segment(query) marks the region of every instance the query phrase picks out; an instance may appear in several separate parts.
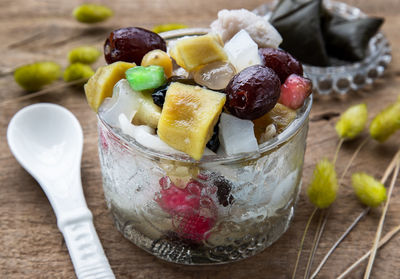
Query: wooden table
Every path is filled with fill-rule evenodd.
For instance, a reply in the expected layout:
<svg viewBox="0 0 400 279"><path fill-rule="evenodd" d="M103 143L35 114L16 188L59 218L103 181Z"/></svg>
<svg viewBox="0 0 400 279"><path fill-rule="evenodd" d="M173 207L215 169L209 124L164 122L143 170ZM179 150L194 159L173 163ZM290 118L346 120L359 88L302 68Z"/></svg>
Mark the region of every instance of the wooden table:
<svg viewBox="0 0 400 279"><path fill-rule="evenodd" d="M56 225L56 219L46 197L32 177L23 170L10 153L5 139L7 126L11 116L24 106L39 102L48 102L60 104L71 110L78 118L83 127L85 140L82 162L82 179L87 202L94 215L94 222L108 258L117 278L252 278L291 278L301 236L307 220L313 209L307 199L303 188L294 221L282 238L265 251L247 260L233 264L210 267L187 267L166 263L146 253L128 241L115 229L104 201L97 149L96 116L87 105L82 88L66 88L44 96L10 104L0 107L0 278L74 278L75 274L64 241ZM73 47L90 44L100 48L108 32L118 27L139 26L150 28L157 23L180 22L193 26L206 26L216 17L217 11L223 8L233 9L243 7L254 10L263 0L216 0L188 1L181 0L169 1L160 0L150 1L142 0L130 1L114 0L108 4L115 10L115 16L107 22L93 26L86 26L75 21L71 16L71 10L82 1L1 0L0 5L0 89L1 102L25 94L14 81L10 71L17 66L40 60L53 60L66 67L67 63L66 53ZM338 140L333 128L338 114L351 105L364 102L368 105L371 118L381 109L398 97L400 85L400 39L398 29L400 25L400 2L396 0L375 1L371 0L346 0L351 4L359 7L367 13L385 17L383 30L392 44L393 60L383 78L370 88L342 100L336 99L316 101L312 111L303 179L305 186L309 183L315 163L324 156L332 157ZM359 224L332 256L318 278L333 278L362 255L371 247L381 210L376 208ZM314 268L332 244L362 209L349 186L349 175L347 175L337 201L333 206L327 227L315 257ZM393 155L400 145L399 133L384 144L370 142L353 164L352 171L365 171L379 178ZM400 237L396 236L378 252L372 274L372 278L400 278ZM384 228L384 234L400 222L400 200L399 189L395 189ZM337 166L338 174L342 172L353 151L361 140L344 144ZM302 278L316 225L316 219L311 226L311 232L306 239L305 248L298 272L298 278ZM365 263L351 274L351 278L361 278L365 268ZM96 66L105 62L101 59Z"/></svg>

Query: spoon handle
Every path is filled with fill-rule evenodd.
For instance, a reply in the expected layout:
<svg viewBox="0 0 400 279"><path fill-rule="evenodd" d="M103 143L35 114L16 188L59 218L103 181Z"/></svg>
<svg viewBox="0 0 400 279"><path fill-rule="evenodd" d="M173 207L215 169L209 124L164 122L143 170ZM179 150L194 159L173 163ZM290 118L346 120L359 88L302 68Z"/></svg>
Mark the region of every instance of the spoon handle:
<svg viewBox="0 0 400 279"><path fill-rule="evenodd" d="M116 279L105 255L94 227L92 219L92 215L87 207L69 212L68 217L64 216L58 220L58 226L65 239L76 274L78 279L87 279L91 278L102 279Z"/></svg>

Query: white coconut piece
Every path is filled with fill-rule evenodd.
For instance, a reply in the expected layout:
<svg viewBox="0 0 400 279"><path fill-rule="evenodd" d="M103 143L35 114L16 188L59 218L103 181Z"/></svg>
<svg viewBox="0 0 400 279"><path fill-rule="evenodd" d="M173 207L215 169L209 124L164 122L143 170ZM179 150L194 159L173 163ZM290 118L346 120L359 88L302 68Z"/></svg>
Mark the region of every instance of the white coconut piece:
<svg viewBox="0 0 400 279"><path fill-rule="evenodd" d="M252 121L248 120L241 119L229 114L223 113L221 115L219 127L219 137L222 147L228 155L234 155L240 153L255 152L259 151L258 144L254 132L254 125Z"/></svg>
<svg viewBox="0 0 400 279"><path fill-rule="evenodd" d="M254 42L250 36L246 31L243 29L236 34L224 45L224 49L228 55L229 60L235 67L238 73L243 70L243 69L253 65L261 64L261 60L258 51L258 45Z"/></svg>

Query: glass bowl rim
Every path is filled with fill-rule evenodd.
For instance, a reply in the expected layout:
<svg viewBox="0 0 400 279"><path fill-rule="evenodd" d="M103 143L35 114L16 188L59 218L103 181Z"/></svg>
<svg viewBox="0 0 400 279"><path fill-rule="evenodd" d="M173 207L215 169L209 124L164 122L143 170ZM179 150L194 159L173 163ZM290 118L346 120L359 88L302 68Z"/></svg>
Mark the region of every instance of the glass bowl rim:
<svg viewBox="0 0 400 279"><path fill-rule="evenodd" d="M165 159L173 161L196 164L201 163L233 163L244 160L257 158L262 154L278 147L291 139L305 124L306 120L307 120L312 106L313 100L312 93L306 100L302 107L298 110L296 118L282 132L273 138L259 145L259 152L253 152L241 153L233 155L204 155L198 162L186 154L171 154L144 146L139 143L133 138L113 128L104 121L98 113L97 115L98 121L126 148L135 152L139 151L144 155L148 157L160 159ZM185 36L201 35L209 32L210 28L186 28L184 29L174 30L161 33L159 34L166 40L176 39Z"/></svg>

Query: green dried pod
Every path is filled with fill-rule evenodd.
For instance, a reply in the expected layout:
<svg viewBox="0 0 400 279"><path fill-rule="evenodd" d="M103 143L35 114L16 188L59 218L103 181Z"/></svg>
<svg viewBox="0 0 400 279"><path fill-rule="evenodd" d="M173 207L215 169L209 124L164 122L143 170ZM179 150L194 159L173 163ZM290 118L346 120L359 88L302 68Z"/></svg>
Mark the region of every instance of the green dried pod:
<svg viewBox="0 0 400 279"><path fill-rule="evenodd" d="M372 207L376 207L386 200L387 196L386 195L386 189L383 184L378 181L371 176L365 173L356 173L352 175L352 185L356 195L362 203L368 206Z"/></svg>
<svg viewBox="0 0 400 279"><path fill-rule="evenodd" d="M88 65L80 63L73 63L66 68L63 74L63 77L64 81L69 82L81 79L85 79L88 80L94 73L93 69Z"/></svg>
<svg viewBox="0 0 400 279"><path fill-rule="evenodd" d="M377 114L375 118L372 121L370 125L369 130L371 137L380 142L384 142L386 140L400 128L400 97L394 104L390 105Z"/></svg>
<svg viewBox="0 0 400 279"><path fill-rule="evenodd" d="M187 28L188 26L183 24L175 23L169 23L171 24L166 24L158 25L153 27L152 31L156 33L160 33L168 31L180 29Z"/></svg>
<svg viewBox="0 0 400 279"><path fill-rule="evenodd" d="M103 5L93 4L82 4L74 9L73 14L73 15L76 19L77 20L84 23L88 23L90 24L104 21L113 16L113 11L107 7Z"/></svg>
<svg viewBox="0 0 400 279"><path fill-rule="evenodd" d="M61 76L61 67L57 63L53 62L35 62L37 63L28 64L20 67L15 70L14 74L14 78L17 83L27 91L36 91L40 89L44 86L50 84Z"/></svg>
<svg viewBox="0 0 400 279"><path fill-rule="evenodd" d="M98 59L101 54L101 53L97 48L89 46L82 46L72 49L68 54L68 59L71 64L79 62L79 63L90 64L94 63Z"/></svg>
<svg viewBox="0 0 400 279"><path fill-rule="evenodd" d="M335 201L338 188L337 179L335 168L333 164L326 159L324 159L318 162L313 173L313 178L307 190L307 194L311 202L317 207L322 209L328 207Z"/></svg>
<svg viewBox="0 0 400 279"><path fill-rule="evenodd" d="M366 124L368 116L367 107L365 104L359 104L350 107L346 111L342 113L339 120L336 124L335 128L337 133L340 138L347 139L353 139L362 132Z"/></svg>

